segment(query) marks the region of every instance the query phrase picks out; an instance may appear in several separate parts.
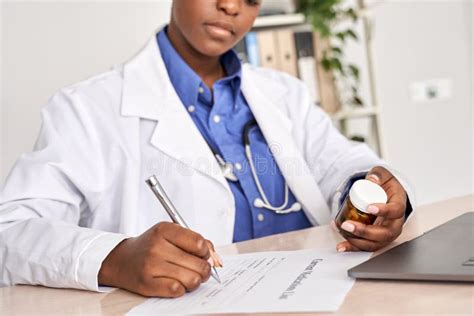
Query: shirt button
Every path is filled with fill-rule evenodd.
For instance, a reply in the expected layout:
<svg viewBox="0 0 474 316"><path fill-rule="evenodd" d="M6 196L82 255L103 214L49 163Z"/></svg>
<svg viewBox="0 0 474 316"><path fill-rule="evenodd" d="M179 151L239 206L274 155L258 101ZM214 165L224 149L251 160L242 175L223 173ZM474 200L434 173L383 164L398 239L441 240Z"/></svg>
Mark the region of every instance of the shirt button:
<svg viewBox="0 0 474 316"><path fill-rule="evenodd" d="M214 115L213 120L215 123L219 123L221 121L221 117L218 115Z"/></svg>
<svg viewBox="0 0 474 316"><path fill-rule="evenodd" d="M242 170L242 165L239 163L235 163L235 167L238 171Z"/></svg>
<svg viewBox="0 0 474 316"><path fill-rule="evenodd" d="M200 87L199 86L198 91L200 94L204 93L204 88L202 87Z"/></svg>
<svg viewBox="0 0 474 316"><path fill-rule="evenodd" d="M258 221L263 222L264 220L264 215L261 213L259 213L257 217Z"/></svg>
<svg viewBox="0 0 474 316"><path fill-rule="evenodd" d="M195 110L195 106L193 105L191 105L187 107L188 111L188 112L193 113Z"/></svg>

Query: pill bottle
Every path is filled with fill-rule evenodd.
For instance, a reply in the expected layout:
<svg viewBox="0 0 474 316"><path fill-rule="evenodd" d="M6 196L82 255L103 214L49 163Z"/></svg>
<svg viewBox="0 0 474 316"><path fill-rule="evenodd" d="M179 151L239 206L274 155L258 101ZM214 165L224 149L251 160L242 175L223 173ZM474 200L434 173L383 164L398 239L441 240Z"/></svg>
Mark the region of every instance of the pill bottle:
<svg viewBox="0 0 474 316"><path fill-rule="evenodd" d="M377 203L387 203L387 194L380 185L368 180L358 180L351 187L350 191L336 217L335 221L340 233L347 238L360 238L346 231L341 228L342 223L348 220L359 222L368 225L373 224L377 216L366 212L368 206Z"/></svg>

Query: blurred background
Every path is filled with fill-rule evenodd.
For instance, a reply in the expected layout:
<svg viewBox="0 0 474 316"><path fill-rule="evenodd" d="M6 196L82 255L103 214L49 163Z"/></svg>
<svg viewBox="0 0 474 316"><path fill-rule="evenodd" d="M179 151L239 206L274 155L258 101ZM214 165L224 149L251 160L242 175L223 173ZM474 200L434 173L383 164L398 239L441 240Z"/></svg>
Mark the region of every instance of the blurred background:
<svg viewBox="0 0 474 316"><path fill-rule="evenodd" d="M406 0L379 1L373 0L320 0L310 1L264 0L262 12L252 31L236 48L243 60L259 66L276 68L299 77L308 85L317 106L323 107L332 117L336 126L349 138L367 143L389 163L405 175L415 190L419 205L473 193L473 168L474 152L473 75L473 30L474 2L470 0L446 0L442 1ZM104 71L131 58L161 26L169 20L171 0L151 1L10 1L0 1L0 184L4 181L15 161L22 153L31 151L40 128L40 111L52 94L60 88Z"/></svg>

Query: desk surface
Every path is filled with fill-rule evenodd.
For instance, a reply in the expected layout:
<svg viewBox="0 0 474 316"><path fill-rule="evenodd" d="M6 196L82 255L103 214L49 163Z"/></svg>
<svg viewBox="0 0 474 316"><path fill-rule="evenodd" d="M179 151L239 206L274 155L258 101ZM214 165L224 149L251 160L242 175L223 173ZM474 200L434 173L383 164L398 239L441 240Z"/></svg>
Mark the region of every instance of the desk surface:
<svg viewBox="0 0 474 316"><path fill-rule="evenodd" d="M451 314L474 315L474 286L470 284L431 282L389 281L376 281L358 280L347 296L337 315L371 314L378 315L421 314L431 315L436 314ZM107 294L75 290L55 289L31 286L16 286L0 289L0 315L48 314L53 315L75 314L80 315L111 315L124 314L145 300L143 297L121 290L115 290ZM218 249L221 254L229 254L271 250L289 250L328 246L334 246L342 238L328 226L321 226L300 231L277 235L231 245ZM411 239L451 219L468 211L474 211L474 195L471 195L419 207L406 224L402 234L392 246Z"/></svg>

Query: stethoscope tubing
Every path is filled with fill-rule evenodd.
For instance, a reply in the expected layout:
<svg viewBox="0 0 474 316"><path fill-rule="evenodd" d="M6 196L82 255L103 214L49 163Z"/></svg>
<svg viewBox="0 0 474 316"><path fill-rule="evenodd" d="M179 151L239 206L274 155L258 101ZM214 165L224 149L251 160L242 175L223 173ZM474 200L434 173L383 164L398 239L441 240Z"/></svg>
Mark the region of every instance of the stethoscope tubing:
<svg viewBox="0 0 474 316"><path fill-rule="evenodd" d="M268 199L265 193L258 176L257 171L253 162L253 156L251 151L250 140L250 128L258 124L254 118L245 124L243 131L243 140L246 157L250 166L251 172L258 191L261 197L261 201L255 200L254 205L256 207L263 207L279 214L286 214L295 211L299 211L301 208L299 204L300 203L296 203L289 208L288 209L289 195L289 187L286 181L284 180L285 191L284 196L284 202L279 206L273 206Z"/></svg>
<svg viewBox="0 0 474 316"><path fill-rule="evenodd" d="M253 156L251 151L250 136L250 129L258 124L255 119L250 119L244 126L242 138L245 154L249 164L254 182L256 185L260 198L255 199L253 206L260 208L265 208L279 214L286 214L301 210L301 205L297 202L292 205L293 206L288 207L289 199L289 187L286 181L284 179L284 202L279 206L273 206L268 199L264 191L258 176L257 171L253 162ZM234 182L238 180L233 171L233 165L226 162L209 144L209 146L221 168L226 179Z"/></svg>

